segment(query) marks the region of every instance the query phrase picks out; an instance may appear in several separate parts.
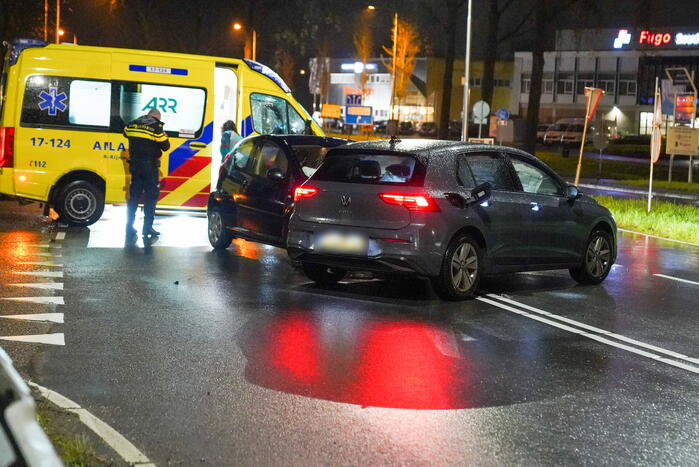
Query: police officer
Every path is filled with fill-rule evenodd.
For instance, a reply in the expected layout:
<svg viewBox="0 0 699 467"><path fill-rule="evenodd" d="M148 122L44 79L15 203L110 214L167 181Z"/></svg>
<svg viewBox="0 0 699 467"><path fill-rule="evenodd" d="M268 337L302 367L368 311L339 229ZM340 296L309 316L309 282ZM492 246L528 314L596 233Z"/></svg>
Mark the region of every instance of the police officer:
<svg viewBox="0 0 699 467"><path fill-rule="evenodd" d="M160 121L161 115L157 109L152 109L146 114L129 123L122 131L129 141L129 159L131 179L127 209L126 241L135 241L137 233L133 226L140 195L144 194L144 220L142 234L144 238L159 236L159 232L153 229L155 206L160 192L158 171L162 152L168 150L170 146L169 140L163 129L164 124Z"/></svg>

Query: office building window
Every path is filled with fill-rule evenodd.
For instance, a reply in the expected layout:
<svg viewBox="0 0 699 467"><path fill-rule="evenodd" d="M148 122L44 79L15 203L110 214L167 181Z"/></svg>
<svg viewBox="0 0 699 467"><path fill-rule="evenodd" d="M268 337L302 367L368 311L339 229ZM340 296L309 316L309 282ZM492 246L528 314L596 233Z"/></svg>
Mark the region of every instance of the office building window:
<svg viewBox="0 0 699 467"><path fill-rule="evenodd" d="M626 80L620 80L619 85L619 95L624 96L636 96L636 87L637 89L636 81Z"/></svg>
<svg viewBox="0 0 699 467"><path fill-rule="evenodd" d="M521 93L526 94L530 92L531 83L531 79L528 77L522 77L521 82Z"/></svg>

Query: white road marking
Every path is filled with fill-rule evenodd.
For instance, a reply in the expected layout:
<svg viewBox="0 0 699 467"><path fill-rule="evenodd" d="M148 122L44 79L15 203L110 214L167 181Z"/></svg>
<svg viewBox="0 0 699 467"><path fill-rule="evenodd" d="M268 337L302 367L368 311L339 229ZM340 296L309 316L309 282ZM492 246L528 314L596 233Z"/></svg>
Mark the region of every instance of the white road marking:
<svg viewBox="0 0 699 467"><path fill-rule="evenodd" d="M40 297L28 296L26 297L0 297L0 300L9 300L14 301L34 303L44 304L65 305L63 296L50 296Z"/></svg>
<svg viewBox="0 0 699 467"><path fill-rule="evenodd" d="M49 290L63 290L63 283L57 282L49 282L45 283L27 283L7 284L8 286L21 287L42 289Z"/></svg>
<svg viewBox="0 0 699 467"><path fill-rule="evenodd" d="M50 334L29 335L11 336L0 336L0 339L10 341L24 342L31 343L38 343L52 345L58 345L63 346L65 345L64 334L62 333L52 333Z"/></svg>
<svg viewBox="0 0 699 467"><path fill-rule="evenodd" d="M659 353L666 355L670 357L687 361L695 364L699 364L699 359L690 357L673 351L668 350L630 338L599 328L542 310L538 308L522 303L500 295L492 294L486 296L493 298L518 306L525 309L545 316L549 318L564 322L590 331L610 337Z"/></svg>
<svg viewBox="0 0 699 467"><path fill-rule="evenodd" d="M56 233L55 240L60 241L64 239L66 235L66 232L62 231L60 231Z"/></svg>
<svg viewBox="0 0 699 467"><path fill-rule="evenodd" d="M664 237L657 236L640 232L630 230L621 228L618 228L619 231L630 233L663 240L673 242L699 247L699 244L690 242L677 240Z"/></svg>
<svg viewBox="0 0 699 467"><path fill-rule="evenodd" d="M583 330L575 328L560 323L513 307L484 297L476 297L476 299L492 305L523 316L588 338L638 355L692 372L699 375L699 367L687 364L651 353L640 349L616 342L601 336L582 331Z"/></svg>
<svg viewBox="0 0 699 467"><path fill-rule="evenodd" d="M55 249L61 248L61 245L59 244L50 244L52 245L46 244L30 244L26 246L38 248L57 248Z"/></svg>
<svg viewBox="0 0 699 467"><path fill-rule="evenodd" d="M677 281L695 285L699 285L699 282L689 280L671 276L662 274L652 274L655 276L664 278Z"/></svg>
<svg viewBox="0 0 699 467"><path fill-rule="evenodd" d="M15 275L16 274L26 275L39 277L62 278L63 276L63 271L14 271Z"/></svg>
<svg viewBox="0 0 699 467"><path fill-rule="evenodd" d="M38 390L42 396L58 406L66 410L78 415L80 420L89 428L99 436L123 458L125 462L142 466L154 466L148 458L129 441L122 435L100 419L95 416L75 402L56 392L32 382L28 381L28 385Z"/></svg>
<svg viewBox="0 0 699 467"><path fill-rule="evenodd" d="M64 313L38 313L36 314L29 314L7 315L0 315L0 318L33 321L44 321L58 323L60 324L64 323Z"/></svg>
<svg viewBox="0 0 699 467"><path fill-rule="evenodd" d="M19 262L16 264L27 265L45 266L54 267L63 267L63 264L56 263L50 262Z"/></svg>
<svg viewBox="0 0 699 467"><path fill-rule="evenodd" d="M63 255L49 252L31 252L23 255L21 256L37 256L50 258L63 257L61 256Z"/></svg>

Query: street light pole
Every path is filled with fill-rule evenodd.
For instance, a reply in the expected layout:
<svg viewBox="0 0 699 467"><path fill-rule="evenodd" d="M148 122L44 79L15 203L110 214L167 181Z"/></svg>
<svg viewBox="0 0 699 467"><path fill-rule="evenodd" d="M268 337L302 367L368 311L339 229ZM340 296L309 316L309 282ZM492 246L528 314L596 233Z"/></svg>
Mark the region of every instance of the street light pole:
<svg viewBox="0 0 699 467"><path fill-rule="evenodd" d="M47 42L48 40L48 0L44 0L44 42Z"/></svg>
<svg viewBox="0 0 699 467"><path fill-rule="evenodd" d="M60 27L60 0L56 0L56 25L55 40L57 45L60 41L60 33L59 35Z"/></svg>
<svg viewBox="0 0 699 467"><path fill-rule="evenodd" d="M398 14L396 11L394 14L393 29L393 36L392 59L392 83L391 90L390 113L390 119L394 121L394 103L396 87L396 56L397 52L398 22Z"/></svg>
<svg viewBox="0 0 699 467"><path fill-rule="evenodd" d="M467 141L468 137L468 120L469 90L470 68L470 60L471 44L472 28L471 24L472 14L472 0L468 0L467 25L467 33L466 44L465 59L464 82L463 111L462 141Z"/></svg>

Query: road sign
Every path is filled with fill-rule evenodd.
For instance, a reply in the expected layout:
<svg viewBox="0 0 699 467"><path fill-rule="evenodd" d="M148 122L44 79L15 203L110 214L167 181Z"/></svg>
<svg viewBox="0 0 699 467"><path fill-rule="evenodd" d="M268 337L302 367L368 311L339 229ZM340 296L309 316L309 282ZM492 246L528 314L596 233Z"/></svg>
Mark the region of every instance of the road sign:
<svg viewBox="0 0 699 467"><path fill-rule="evenodd" d="M585 97L588 101L587 109L588 113L586 117L588 121L591 119L595 112L602 95L604 94L604 90L600 88L585 87L584 92Z"/></svg>
<svg viewBox="0 0 699 467"><path fill-rule="evenodd" d="M691 125L696 115L696 98L694 93L684 93L675 95L675 101L674 124L687 124Z"/></svg>
<svg viewBox="0 0 699 467"><path fill-rule="evenodd" d="M322 104L321 111L321 118L341 119L341 106L333 104Z"/></svg>
<svg viewBox="0 0 699 467"><path fill-rule="evenodd" d="M504 121L508 120L510 118L510 114L508 110L503 108L497 110L495 114L499 120Z"/></svg>
<svg viewBox="0 0 699 467"><path fill-rule="evenodd" d="M373 123L373 117L372 119L373 112L371 106L345 106L345 124L353 124L368 125Z"/></svg>
<svg viewBox="0 0 699 467"><path fill-rule="evenodd" d="M350 106L361 106L362 104L362 95L360 94L349 94L345 96L345 105Z"/></svg>
<svg viewBox="0 0 699 467"><path fill-rule="evenodd" d="M669 127L668 129L666 147L666 153L672 155L685 155L690 156L699 155L699 128L681 127Z"/></svg>
<svg viewBox="0 0 699 467"><path fill-rule="evenodd" d="M481 100L474 104L473 109L474 123L479 124L487 124L487 118L490 112L490 107L486 102Z"/></svg>

